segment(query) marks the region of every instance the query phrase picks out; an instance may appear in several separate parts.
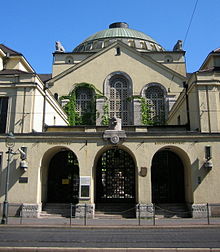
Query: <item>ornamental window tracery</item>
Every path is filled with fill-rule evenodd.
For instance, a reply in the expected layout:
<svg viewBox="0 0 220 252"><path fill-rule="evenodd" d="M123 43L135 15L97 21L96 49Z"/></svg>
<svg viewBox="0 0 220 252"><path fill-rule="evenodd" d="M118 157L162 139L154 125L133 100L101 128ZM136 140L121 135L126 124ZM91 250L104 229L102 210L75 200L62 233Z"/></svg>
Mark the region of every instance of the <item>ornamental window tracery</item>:
<svg viewBox="0 0 220 252"><path fill-rule="evenodd" d="M150 86L145 90L145 94L146 102L149 108L150 112L149 111L150 117L150 118L155 124L160 125L164 124L165 120L165 94L163 89L158 85L152 85L154 86Z"/></svg>
<svg viewBox="0 0 220 252"><path fill-rule="evenodd" d="M86 112L91 112L91 102L93 98L94 94L93 95L93 90L90 88L80 87L76 89L76 112L81 116Z"/></svg>
<svg viewBox="0 0 220 252"><path fill-rule="evenodd" d="M127 125L131 123L130 110L130 104L128 100L128 98L131 94L130 93L130 83L123 75L117 74L111 77L109 81L109 110L110 118L114 117L115 116L122 119L122 123L123 125Z"/></svg>

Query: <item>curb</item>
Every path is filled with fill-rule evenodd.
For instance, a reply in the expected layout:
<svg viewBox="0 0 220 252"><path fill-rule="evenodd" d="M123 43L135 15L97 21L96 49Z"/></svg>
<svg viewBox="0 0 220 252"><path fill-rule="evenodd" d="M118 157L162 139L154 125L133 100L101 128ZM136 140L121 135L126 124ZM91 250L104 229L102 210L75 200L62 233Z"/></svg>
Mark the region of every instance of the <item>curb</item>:
<svg viewBox="0 0 220 252"><path fill-rule="evenodd" d="M40 228L50 228L69 229L167 229L171 228L174 229L195 228L220 228L220 224L213 224L207 225L209 224L187 225L161 225L155 226L151 225L139 226L119 226L121 225L115 226L117 225L113 226L101 226L91 225L85 226L79 225L81 226L75 225L52 225L32 224L8 224L6 225L0 225L0 228Z"/></svg>
<svg viewBox="0 0 220 252"><path fill-rule="evenodd" d="M166 251L166 252L170 251L187 252L197 252L195 251L202 252L220 252L220 248L65 248L45 247L31 247L33 248L27 247L2 247L1 246L0 251L9 252L13 251L14 252L23 252L27 251L42 252L55 251L60 252L64 251L83 252L95 251L110 252L114 251L121 252L134 252L138 251L157 252Z"/></svg>

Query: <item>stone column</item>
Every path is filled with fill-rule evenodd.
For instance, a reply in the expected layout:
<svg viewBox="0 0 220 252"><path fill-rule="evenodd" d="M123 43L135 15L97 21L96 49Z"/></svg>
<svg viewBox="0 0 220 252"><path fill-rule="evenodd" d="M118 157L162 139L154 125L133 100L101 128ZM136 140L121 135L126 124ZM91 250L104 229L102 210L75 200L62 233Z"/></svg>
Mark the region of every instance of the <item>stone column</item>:
<svg viewBox="0 0 220 252"><path fill-rule="evenodd" d="M133 101L134 117L134 125L142 125L141 118L141 103L140 99L134 99Z"/></svg>
<svg viewBox="0 0 220 252"><path fill-rule="evenodd" d="M104 114L104 110L103 110L105 103L105 98L100 98L96 99L96 125L99 126L100 126L102 121L102 117Z"/></svg>

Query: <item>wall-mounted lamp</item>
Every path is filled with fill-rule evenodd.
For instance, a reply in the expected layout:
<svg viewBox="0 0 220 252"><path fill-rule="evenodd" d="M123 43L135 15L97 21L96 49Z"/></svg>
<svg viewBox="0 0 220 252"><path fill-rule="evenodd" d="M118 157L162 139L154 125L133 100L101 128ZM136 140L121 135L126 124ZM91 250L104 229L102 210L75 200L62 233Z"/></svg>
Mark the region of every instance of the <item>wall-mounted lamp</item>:
<svg viewBox="0 0 220 252"><path fill-rule="evenodd" d="M211 146L205 146L205 156L206 160L210 160L212 157L212 153Z"/></svg>
<svg viewBox="0 0 220 252"><path fill-rule="evenodd" d="M20 157L21 159L20 164L20 168L24 170L25 171L27 171L28 167L28 164L26 160L27 158L27 147L22 146L22 147L17 150L20 152Z"/></svg>
<svg viewBox="0 0 220 252"><path fill-rule="evenodd" d="M209 169L210 171L212 169L213 165L212 161L211 160L207 160L205 163L205 168Z"/></svg>
<svg viewBox="0 0 220 252"><path fill-rule="evenodd" d="M212 156L212 151L211 146L205 146L205 160L206 158L205 164L205 168L210 169L212 169L213 165L212 160L211 162Z"/></svg>
<svg viewBox="0 0 220 252"><path fill-rule="evenodd" d="M28 164L26 160L21 160L20 163L20 168L24 170L25 171L27 171L28 167Z"/></svg>

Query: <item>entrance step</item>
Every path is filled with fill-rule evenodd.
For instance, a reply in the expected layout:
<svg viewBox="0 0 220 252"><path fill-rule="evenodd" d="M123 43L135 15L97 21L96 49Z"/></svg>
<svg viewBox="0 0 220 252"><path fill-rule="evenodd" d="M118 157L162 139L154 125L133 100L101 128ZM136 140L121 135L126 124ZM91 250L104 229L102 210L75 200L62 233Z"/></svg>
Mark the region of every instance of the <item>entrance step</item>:
<svg viewBox="0 0 220 252"><path fill-rule="evenodd" d="M60 203L46 203L44 206L40 215L40 217L50 217L54 218L63 217L69 217L70 215L70 204Z"/></svg>
<svg viewBox="0 0 220 252"><path fill-rule="evenodd" d="M135 218L136 214L136 208L135 204L125 203L98 203L96 204L95 213L95 218L106 219L112 219L131 218Z"/></svg>
<svg viewBox="0 0 220 252"><path fill-rule="evenodd" d="M155 216L159 218L187 218L191 217L191 213L188 208L186 204L182 203L173 203L167 204L169 203L164 204L160 203L162 204L155 204Z"/></svg>

